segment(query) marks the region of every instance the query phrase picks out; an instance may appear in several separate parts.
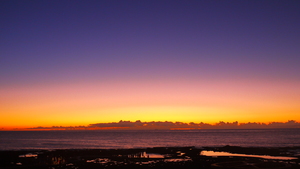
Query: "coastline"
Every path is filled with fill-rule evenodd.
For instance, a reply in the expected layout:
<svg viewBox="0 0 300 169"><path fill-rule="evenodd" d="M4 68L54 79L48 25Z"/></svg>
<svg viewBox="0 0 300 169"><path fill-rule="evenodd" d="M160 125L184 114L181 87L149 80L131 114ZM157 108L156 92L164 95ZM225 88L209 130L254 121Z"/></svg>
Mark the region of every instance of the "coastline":
<svg viewBox="0 0 300 169"><path fill-rule="evenodd" d="M7 169L51 168L56 169L61 169L106 168L116 169L119 168L176 168L220 168L257 168L275 168L273 169L286 168L295 169L300 167L300 147L249 147L227 146L220 147L204 147L200 148L192 147L163 147L145 148L123 149L67 149L45 150L24 150L0 151L0 168ZM217 153L221 152L223 153L209 155L209 153Z"/></svg>

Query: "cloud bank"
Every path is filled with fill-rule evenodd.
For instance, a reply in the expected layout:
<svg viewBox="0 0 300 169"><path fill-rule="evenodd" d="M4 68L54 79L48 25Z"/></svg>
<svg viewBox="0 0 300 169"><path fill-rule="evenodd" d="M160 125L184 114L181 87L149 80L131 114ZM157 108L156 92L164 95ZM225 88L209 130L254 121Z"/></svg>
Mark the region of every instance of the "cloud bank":
<svg viewBox="0 0 300 169"><path fill-rule="evenodd" d="M212 129L261 129L284 128L300 128L300 123L293 120L290 120L286 122L272 122L267 124L265 123L250 122L246 123L230 122L225 122L221 121L218 123L214 124L202 123L204 122L197 123L189 122L191 123L175 122L171 122L167 121L163 122L159 121L155 122L156 121L148 122L142 122L138 120L134 122L128 121L121 121L117 122L105 123L99 123L91 124L87 126L61 126L43 127L41 126L27 129L34 130L189 130Z"/></svg>

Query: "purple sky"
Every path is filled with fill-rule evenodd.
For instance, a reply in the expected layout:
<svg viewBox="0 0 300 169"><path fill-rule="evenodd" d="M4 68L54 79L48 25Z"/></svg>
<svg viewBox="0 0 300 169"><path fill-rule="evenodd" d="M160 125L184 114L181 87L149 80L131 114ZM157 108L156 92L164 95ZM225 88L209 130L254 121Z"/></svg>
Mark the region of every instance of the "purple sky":
<svg viewBox="0 0 300 169"><path fill-rule="evenodd" d="M168 1L161 0L147 1L57 1L13 1L3 0L1 4L1 48L0 85L8 85L18 83L33 83L55 81L67 81L77 79L94 79L130 77L139 78L150 77L175 78L179 76L187 76L193 78L240 77L259 78L292 79L299 80L300 64L300 11L300 2L296 0L280 1L273 0L267 1Z"/></svg>

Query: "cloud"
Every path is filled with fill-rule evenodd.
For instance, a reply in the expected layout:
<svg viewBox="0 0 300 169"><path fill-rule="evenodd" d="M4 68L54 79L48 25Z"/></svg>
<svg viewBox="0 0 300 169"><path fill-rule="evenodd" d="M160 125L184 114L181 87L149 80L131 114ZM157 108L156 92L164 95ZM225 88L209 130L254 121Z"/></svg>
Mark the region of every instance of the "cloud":
<svg viewBox="0 0 300 169"><path fill-rule="evenodd" d="M300 128L300 123L293 120L290 120L286 122L273 122L266 124L267 123L250 122L246 123L232 122L225 122L221 121L218 123L214 124L202 123L204 122L196 123L192 122L188 123L178 122L171 122L167 121L163 122L159 121L146 122L142 122L138 120L134 122L128 121L122 121L117 122L105 123L99 123L91 124L87 126L62 126L42 127L42 126L31 128L27 128L33 130L187 130L210 129L260 129L283 128Z"/></svg>

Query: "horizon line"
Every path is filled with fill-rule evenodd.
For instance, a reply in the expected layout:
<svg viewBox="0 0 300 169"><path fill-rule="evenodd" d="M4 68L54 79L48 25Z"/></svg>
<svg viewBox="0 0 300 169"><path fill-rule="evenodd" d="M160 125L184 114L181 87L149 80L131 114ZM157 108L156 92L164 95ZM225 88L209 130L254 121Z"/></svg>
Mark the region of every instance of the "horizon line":
<svg viewBox="0 0 300 169"><path fill-rule="evenodd" d="M51 126L23 127L6 127L4 126L0 127L0 131L31 131L38 130L36 131L47 130L191 130L214 129L265 129L288 128L300 128L300 122L295 120L289 120L285 122L270 122L266 123L262 122L253 122L239 123L238 121L230 122L219 121L218 123L207 123L201 122L197 123L193 122L183 122L175 121L177 122L167 121L148 121L143 122L139 120L133 121L120 120L119 122L97 123L90 124L85 126L84 125L74 126Z"/></svg>

